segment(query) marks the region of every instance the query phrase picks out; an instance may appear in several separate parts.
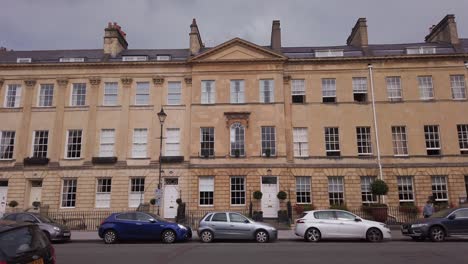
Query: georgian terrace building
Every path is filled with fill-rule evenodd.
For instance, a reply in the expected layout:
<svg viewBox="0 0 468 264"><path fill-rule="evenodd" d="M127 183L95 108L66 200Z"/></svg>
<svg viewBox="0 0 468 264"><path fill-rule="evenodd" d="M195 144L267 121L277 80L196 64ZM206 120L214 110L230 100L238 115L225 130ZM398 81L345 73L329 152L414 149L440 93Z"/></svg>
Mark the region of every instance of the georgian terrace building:
<svg viewBox="0 0 468 264"><path fill-rule="evenodd" d="M186 202L189 210L235 210L247 207L255 190L263 191L263 199L255 206L263 211L265 217L275 217L284 204L275 197L279 191L286 191L293 204L313 204L321 209L340 203L352 208L377 201L370 193L369 185L375 178L383 178L391 189L384 201L390 205L405 203L424 204L429 195L457 206L460 197L466 197L468 180L468 127L466 81L468 70L468 39L459 38L454 16L450 14L433 27L422 43L373 45L368 43L366 19L360 18L344 45L329 47L282 47L279 21L273 21L270 46L262 46L237 38L213 47L204 47L195 19L190 27L190 47L186 49L129 49L125 34L117 24L109 24L105 31L103 49L83 50L15 51L3 48L0 52L0 182L1 213L9 201L16 200L21 208L30 207L35 200L55 211L122 210L136 207L154 197L159 181L159 163L161 159L161 214L167 218L174 218L176 211L175 199L180 197ZM167 116L163 128L162 154L159 150L161 134L157 113L163 108Z"/></svg>

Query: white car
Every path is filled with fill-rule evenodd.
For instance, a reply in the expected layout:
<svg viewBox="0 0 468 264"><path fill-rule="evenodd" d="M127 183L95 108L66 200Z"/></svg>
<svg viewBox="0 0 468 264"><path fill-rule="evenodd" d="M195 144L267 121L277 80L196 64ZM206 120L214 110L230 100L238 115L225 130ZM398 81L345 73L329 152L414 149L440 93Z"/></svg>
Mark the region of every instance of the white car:
<svg viewBox="0 0 468 264"><path fill-rule="evenodd" d="M316 210L314 211L307 211L296 221L295 232L296 235L302 237L309 242L317 242L322 239L348 239L352 238L357 239L365 239L371 242L379 242L385 239L391 239L391 231L386 225L382 223L363 219L349 212L341 210Z"/></svg>

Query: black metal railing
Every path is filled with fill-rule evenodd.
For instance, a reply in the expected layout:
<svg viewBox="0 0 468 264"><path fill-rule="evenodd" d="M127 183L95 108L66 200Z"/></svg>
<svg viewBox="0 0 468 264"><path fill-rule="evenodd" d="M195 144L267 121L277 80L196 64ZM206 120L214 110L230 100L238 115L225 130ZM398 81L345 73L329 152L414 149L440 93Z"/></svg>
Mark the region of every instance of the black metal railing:
<svg viewBox="0 0 468 264"><path fill-rule="evenodd" d="M100 224L109 216L113 213L122 212L121 210L117 211L108 211L110 210L102 211L49 211L45 215L57 222L63 224L67 226L72 230L93 231L98 229ZM135 207L134 209L124 210L127 211L135 211Z"/></svg>

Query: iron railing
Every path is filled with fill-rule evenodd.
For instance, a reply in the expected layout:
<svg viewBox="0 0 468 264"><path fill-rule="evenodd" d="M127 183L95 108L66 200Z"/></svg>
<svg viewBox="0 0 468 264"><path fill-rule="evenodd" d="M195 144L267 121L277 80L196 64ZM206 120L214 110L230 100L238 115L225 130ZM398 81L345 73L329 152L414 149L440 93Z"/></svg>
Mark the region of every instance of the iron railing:
<svg viewBox="0 0 468 264"><path fill-rule="evenodd" d="M107 210L103 211L51 211L49 210L45 215L57 222L63 224L67 226L72 230L93 231L98 229L100 224L109 216L113 213L121 212L123 211L111 211ZM124 210L127 211L135 211L135 207L134 209Z"/></svg>

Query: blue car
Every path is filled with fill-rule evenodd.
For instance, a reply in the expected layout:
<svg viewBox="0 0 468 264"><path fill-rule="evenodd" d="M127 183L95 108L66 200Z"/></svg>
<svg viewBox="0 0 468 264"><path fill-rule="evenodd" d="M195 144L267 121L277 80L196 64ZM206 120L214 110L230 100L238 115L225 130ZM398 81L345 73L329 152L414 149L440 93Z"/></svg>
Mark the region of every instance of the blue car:
<svg viewBox="0 0 468 264"><path fill-rule="evenodd" d="M192 230L188 227L175 223L167 221L151 213L137 212L123 212L121 213L113 213L101 223L98 231L99 237L103 239L106 244L112 244L118 241L131 240L160 240L164 243L173 243L176 241L182 241L190 239L192 236Z"/></svg>

